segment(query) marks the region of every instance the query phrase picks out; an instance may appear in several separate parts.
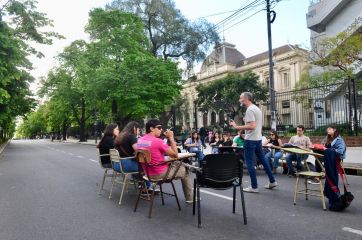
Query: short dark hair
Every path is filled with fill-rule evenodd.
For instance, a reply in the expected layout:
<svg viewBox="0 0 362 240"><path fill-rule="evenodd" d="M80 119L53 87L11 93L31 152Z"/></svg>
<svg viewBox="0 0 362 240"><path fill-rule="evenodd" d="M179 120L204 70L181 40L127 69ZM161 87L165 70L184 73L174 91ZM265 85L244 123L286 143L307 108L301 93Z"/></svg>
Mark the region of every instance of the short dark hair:
<svg viewBox="0 0 362 240"><path fill-rule="evenodd" d="M151 131L150 127L151 129L151 127L155 128L158 125L162 125L159 119L151 119L147 121L146 126L146 133L150 133Z"/></svg>
<svg viewBox="0 0 362 240"><path fill-rule="evenodd" d="M305 130L305 127L302 125L299 125L296 127L302 129L303 132Z"/></svg>

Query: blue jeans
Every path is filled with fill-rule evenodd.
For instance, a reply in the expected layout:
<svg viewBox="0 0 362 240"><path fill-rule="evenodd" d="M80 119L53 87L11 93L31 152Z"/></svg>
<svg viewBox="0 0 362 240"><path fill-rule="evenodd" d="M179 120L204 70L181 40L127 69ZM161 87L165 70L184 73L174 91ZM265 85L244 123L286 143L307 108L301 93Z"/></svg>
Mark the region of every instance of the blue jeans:
<svg viewBox="0 0 362 240"><path fill-rule="evenodd" d="M274 156L272 155L272 151L270 151L265 154L265 160L267 163L270 162L272 157L274 157L273 168L278 168L279 164L279 160L283 155L284 154L280 151L276 151L274 152Z"/></svg>
<svg viewBox="0 0 362 240"><path fill-rule="evenodd" d="M126 160L121 160L122 168L123 172L127 173L128 172L138 172L138 164L135 159L128 159ZM119 163L114 163L113 166L114 170L118 172L120 171Z"/></svg>
<svg viewBox="0 0 362 240"><path fill-rule="evenodd" d="M256 172L253 161L254 153L262 164L266 173L268 175L270 183L276 182L275 181L275 179L270 167L269 163L265 161L264 155L262 149L262 142L260 139L259 141L245 140L244 145L244 157L250 177L251 181L251 187L254 188L258 188L257 180L256 176Z"/></svg>
<svg viewBox="0 0 362 240"><path fill-rule="evenodd" d="M195 147L191 147L189 150L190 153L195 153L198 161L199 163L199 165L200 167L204 158L204 154L203 153L200 149Z"/></svg>
<svg viewBox="0 0 362 240"><path fill-rule="evenodd" d="M219 149L216 147L212 147L211 153L214 154L215 154L219 153Z"/></svg>
<svg viewBox="0 0 362 240"><path fill-rule="evenodd" d="M294 159L297 163L297 170L301 170L302 168L302 166L301 161L307 159L308 157L308 155L303 155L291 153L288 153L286 156L286 160L289 170L289 174L293 175L295 172L292 162Z"/></svg>

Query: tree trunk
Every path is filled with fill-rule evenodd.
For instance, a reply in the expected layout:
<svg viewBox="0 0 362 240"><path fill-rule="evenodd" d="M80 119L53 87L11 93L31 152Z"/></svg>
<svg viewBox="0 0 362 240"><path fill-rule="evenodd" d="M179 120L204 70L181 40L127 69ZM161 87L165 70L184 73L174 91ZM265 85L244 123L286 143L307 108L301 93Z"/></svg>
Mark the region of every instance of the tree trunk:
<svg viewBox="0 0 362 240"><path fill-rule="evenodd" d="M172 111L164 111L164 113L163 111L159 117L159 119L163 127L166 128L168 125L168 123L172 116Z"/></svg>
<svg viewBox="0 0 362 240"><path fill-rule="evenodd" d="M68 128L66 123L67 121L65 118L62 125L62 132L63 140L65 141L67 138L66 134L67 136L67 128Z"/></svg>
<svg viewBox="0 0 362 240"><path fill-rule="evenodd" d="M85 119L86 121L85 114L85 100L86 99L82 98L81 103L81 110L80 127L80 140L78 141L82 142L86 142L87 140L85 134Z"/></svg>

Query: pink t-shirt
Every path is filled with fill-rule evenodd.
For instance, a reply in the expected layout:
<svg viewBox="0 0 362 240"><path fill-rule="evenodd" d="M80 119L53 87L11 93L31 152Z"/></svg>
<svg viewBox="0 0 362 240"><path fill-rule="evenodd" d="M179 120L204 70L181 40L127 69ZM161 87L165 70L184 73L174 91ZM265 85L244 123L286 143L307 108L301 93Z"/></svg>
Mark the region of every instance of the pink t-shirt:
<svg viewBox="0 0 362 240"><path fill-rule="evenodd" d="M137 148L140 149L146 149L150 151L151 155L151 163L154 164L164 162L165 158L164 155L166 151L167 151L169 147L162 139L154 137L154 136L150 134L146 134L138 140L137 144ZM166 163L165 165L155 166L153 167L148 169L150 176L164 174L168 168Z"/></svg>

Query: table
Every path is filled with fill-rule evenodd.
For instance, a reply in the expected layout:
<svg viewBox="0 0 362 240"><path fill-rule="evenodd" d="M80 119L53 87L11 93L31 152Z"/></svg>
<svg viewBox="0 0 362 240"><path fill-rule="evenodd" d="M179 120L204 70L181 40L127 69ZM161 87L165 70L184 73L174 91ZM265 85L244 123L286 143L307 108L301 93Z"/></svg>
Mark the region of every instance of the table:
<svg viewBox="0 0 362 240"><path fill-rule="evenodd" d="M183 160L187 159L191 157L195 157L196 155L196 153L178 153L178 157L176 158L169 158L169 160Z"/></svg>
<svg viewBox="0 0 362 240"><path fill-rule="evenodd" d="M223 153L228 152L228 153L233 152L238 152L244 149L242 148L244 147L234 146L217 146L215 147L219 148L219 153Z"/></svg>

